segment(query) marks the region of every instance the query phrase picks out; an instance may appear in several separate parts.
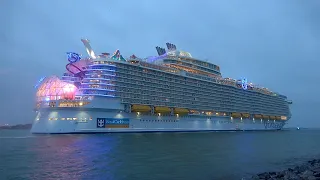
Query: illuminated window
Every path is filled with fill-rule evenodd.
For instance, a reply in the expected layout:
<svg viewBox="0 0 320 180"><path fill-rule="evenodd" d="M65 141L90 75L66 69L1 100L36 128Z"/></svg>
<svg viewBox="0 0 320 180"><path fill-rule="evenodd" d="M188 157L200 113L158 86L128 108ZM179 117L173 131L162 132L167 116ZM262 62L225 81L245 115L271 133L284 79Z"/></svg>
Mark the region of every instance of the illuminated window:
<svg viewBox="0 0 320 180"><path fill-rule="evenodd" d="M65 120L65 118L61 118L61 120Z"/></svg>

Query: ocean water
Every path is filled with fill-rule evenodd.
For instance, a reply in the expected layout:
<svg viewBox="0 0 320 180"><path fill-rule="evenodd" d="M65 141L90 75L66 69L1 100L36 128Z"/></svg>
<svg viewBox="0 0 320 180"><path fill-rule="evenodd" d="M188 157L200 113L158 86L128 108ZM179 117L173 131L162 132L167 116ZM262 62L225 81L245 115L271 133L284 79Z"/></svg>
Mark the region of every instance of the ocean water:
<svg viewBox="0 0 320 180"><path fill-rule="evenodd" d="M140 133L132 134L99 134L65 135L32 135L26 130L1 130L0 135L0 179L39 179L43 180L58 179L76 180L81 179L131 180L135 179L142 180L163 180L178 179L189 180L237 179L264 171L279 171L313 158L319 158L320 152L320 130L289 130L270 132L222 132L200 133L153 133L144 134Z"/></svg>

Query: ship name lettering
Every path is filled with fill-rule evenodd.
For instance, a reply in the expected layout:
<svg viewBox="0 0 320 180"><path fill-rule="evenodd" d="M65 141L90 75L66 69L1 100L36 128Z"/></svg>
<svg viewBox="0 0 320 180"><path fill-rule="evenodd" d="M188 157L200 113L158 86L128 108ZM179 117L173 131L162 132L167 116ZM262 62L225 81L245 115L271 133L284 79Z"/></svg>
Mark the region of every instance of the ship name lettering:
<svg viewBox="0 0 320 180"><path fill-rule="evenodd" d="M282 122L280 123L268 122L264 122L265 129L271 129L269 128L276 129L281 129L284 125L286 123Z"/></svg>

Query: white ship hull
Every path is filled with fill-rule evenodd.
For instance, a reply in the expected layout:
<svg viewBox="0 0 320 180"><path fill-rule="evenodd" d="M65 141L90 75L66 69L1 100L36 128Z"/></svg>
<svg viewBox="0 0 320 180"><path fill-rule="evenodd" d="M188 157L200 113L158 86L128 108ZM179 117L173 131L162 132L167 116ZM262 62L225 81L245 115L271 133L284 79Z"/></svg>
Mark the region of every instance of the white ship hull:
<svg viewBox="0 0 320 180"><path fill-rule="evenodd" d="M37 117L34 122L31 131L33 133L45 133L43 134L52 133L52 134L59 133L100 133L123 132L184 132L207 131L234 131L239 130L243 131L262 130L281 130L285 124L285 121L242 119L232 119L229 117L220 117L216 116L206 117L195 116L179 117L174 116L138 115L136 113L132 113L100 111L96 109L89 109L83 110L76 108L52 108L50 109L43 109L39 111ZM67 117L63 120L60 118L51 118L53 114L56 117ZM75 118L67 118L69 117L77 117Z"/></svg>

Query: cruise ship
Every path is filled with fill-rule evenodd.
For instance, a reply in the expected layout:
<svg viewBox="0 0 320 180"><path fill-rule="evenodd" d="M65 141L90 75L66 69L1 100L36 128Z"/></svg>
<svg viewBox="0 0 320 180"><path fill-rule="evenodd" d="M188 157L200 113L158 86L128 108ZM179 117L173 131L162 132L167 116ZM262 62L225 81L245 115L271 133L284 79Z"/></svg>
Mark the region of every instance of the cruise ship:
<svg viewBox="0 0 320 180"><path fill-rule="evenodd" d="M35 117L31 131L33 133L48 133L52 134L61 133L100 133L123 132L184 132L217 131L281 130L291 117L290 106L292 102L285 96L254 84L243 78L235 79L222 77L219 66L212 63L194 58L189 52L178 50L174 44L166 42L166 48L156 46L157 55L139 59L135 54L125 59L117 49L114 53L106 53L96 54L92 48L88 39L81 39L88 55L84 58L80 53L70 52L66 53L66 72L60 77L56 76L42 77L35 86L36 90Z"/></svg>

